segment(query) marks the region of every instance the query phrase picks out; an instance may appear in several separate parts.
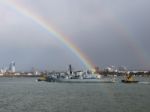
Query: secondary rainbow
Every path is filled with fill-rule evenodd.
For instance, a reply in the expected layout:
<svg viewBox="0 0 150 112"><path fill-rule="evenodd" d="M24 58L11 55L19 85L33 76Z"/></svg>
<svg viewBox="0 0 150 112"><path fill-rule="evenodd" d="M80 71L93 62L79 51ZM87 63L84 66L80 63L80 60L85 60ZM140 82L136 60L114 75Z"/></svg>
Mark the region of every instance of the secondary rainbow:
<svg viewBox="0 0 150 112"><path fill-rule="evenodd" d="M83 65L88 69L92 69L94 66L94 65L82 51L81 53L81 50L70 41L68 37L67 39L67 36L61 32L55 29L49 22L50 21L47 21L39 15L34 12L28 10L24 7L19 4L19 3L14 0L9 1L11 0L7 1L4 2L8 2L6 4L13 8L18 12L19 12L25 16L31 19L39 25L49 32L53 35L56 37L54 38L56 38L66 45L67 48L71 50L74 54L75 55L79 58Z"/></svg>
<svg viewBox="0 0 150 112"><path fill-rule="evenodd" d="M145 67L143 68L149 69L150 64L150 60L148 54L144 49L138 40L134 38L134 34L130 31L129 30L127 26L117 18L117 15L116 17L114 13L113 15L113 11L112 13L110 10L111 14L109 14L114 27L121 36L122 37L118 39L120 39L128 45L128 46L136 56L138 59L139 63L143 66Z"/></svg>

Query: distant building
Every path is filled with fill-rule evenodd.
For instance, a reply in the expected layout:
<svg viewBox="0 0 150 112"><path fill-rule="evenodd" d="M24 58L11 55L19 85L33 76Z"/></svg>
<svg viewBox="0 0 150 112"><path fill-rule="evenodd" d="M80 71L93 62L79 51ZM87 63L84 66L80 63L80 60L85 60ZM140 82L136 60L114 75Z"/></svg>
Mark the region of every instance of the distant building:
<svg viewBox="0 0 150 112"><path fill-rule="evenodd" d="M0 76L3 76L5 74L1 73L0 72Z"/></svg>
<svg viewBox="0 0 150 112"><path fill-rule="evenodd" d="M40 72L36 70L35 72L34 70L34 75L37 76L41 75L41 73Z"/></svg>
<svg viewBox="0 0 150 112"><path fill-rule="evenodd" d="M104 71L109 72L118 72L117 68L114 66L108 66L108 67L104 69Z"/></svg>
<svg viewBox="0 0 150 112"><path fill-rule="evenodd" d="M9 66L9 72L15 73L16 72L15 63L16 62L12 61Z"/></svg>
<svg viewBox="0 0 150 112"><path fill-rule="evenodd" d="M118 71L127 71L127 67L123 66L119 66L121 67L118 67Z"/></svg>
<svg viewBox="0 0 150 112"><path fill-rule="evenodd" d="M3 68L0 70L0 74L1 72L2 74L6 72Z"/></svg>

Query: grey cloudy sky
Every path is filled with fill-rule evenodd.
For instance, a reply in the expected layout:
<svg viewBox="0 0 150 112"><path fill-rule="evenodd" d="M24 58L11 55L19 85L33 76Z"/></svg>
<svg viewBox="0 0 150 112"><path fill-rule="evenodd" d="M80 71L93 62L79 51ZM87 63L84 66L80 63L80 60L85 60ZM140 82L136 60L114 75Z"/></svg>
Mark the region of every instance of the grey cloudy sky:
<svg viewBox="0 0 150 112"><path fill-rule="evenodd" d="M73 42L77 46L90 58L92 62L99 66L100 68L104 68L108 65L117 65L115 66L123 65L133 69L150 69L150 26L150 0L15 0L22 6L26 8L27 10L31 10L51 23L56 26L59 30L67 35ZM0 67L5 67L13 60L15 61L18 70L28 70L33 67L40 69L50 69L48 70L57 69L66 69L67 65L71 64L77 69L83 66L78 58L58 40L51 34L42 28L28 17L23 15L19 12L5 3L0 2L0 53L1 51L0 60Z"/></svg>

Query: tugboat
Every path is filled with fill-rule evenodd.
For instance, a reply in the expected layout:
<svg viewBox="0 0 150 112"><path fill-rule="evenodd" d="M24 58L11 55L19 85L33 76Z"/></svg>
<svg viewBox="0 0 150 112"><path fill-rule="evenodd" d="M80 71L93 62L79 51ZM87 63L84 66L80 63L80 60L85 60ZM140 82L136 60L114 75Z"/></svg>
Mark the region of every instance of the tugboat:
<svg viewBox="0 0 150 112"><path fill-rule="evenodd" d="M49 76L44 75L44 76L41 77L37 79L38 82L42 81L51 82L56 82L57 79L55 77Z"/></svg>
<svg viewBox="0 0 150 112"><path fill-rule="evenodd" d="M134 80L132 75L130 74L129 73L126 77L126 79L122 80L122 83L138 83L139 81Z"/></svg>
<svg viewBox="0 0 150 112"><path fill-rule="evenodd" d="M43 76L39 78L38 77L37 81L46 81L48 79L44 76Z"/></svg>

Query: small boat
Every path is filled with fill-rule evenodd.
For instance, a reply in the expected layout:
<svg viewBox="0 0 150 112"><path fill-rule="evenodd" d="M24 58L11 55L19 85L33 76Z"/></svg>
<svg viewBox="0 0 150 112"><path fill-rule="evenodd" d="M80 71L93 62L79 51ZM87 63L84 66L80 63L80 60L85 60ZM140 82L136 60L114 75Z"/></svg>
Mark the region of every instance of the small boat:
<svg viewBox="0 0 150 112"><path fill-rule="evenodd" d="M130 74L126 76L126 79L120 81L123 83L138 83L140 81L133 80L133 76Z"/></svg>
<svg viewBox="0 0 150 112"><path fill-rule="evenodd" d="M55 82L56 80L56 78L49 76L43 76L37 79L38 82L42 81L51 82Z"/></svg>
<svg viewBox="0 0 150 112"><path fill-rule="evenodd" d="M46 81L46 77L41 77L36 80L38 81Z"/></svg>

